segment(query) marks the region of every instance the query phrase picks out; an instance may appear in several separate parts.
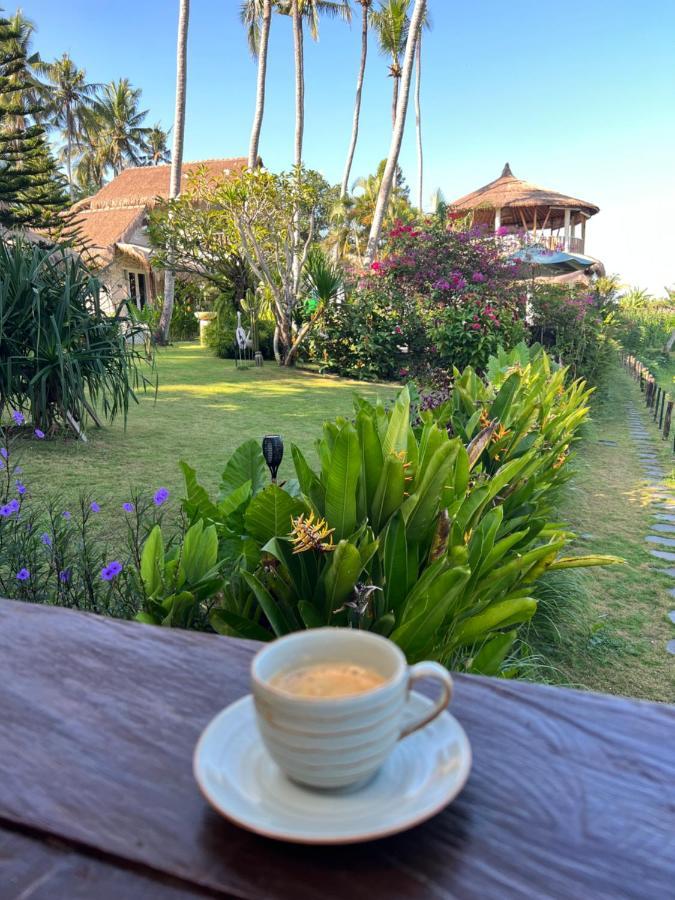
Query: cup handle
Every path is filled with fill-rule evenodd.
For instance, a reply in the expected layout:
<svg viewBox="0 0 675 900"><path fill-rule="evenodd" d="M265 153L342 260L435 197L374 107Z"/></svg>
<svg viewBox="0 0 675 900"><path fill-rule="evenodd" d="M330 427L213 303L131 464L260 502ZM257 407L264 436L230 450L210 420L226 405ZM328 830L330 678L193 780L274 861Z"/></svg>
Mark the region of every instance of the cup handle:
<svg viewBox="0 0 675 900"><path fill-rule="evenodd" d="M432 710L425 715L420 721L410 724L402 730L399 739L403 738L425 726L435 719L448 706L453 694L453 681L448 671L439 663L431 661L424 661L409 667L408 692L417 681L426 678L432 678L440 682L442 689L441 694Z"/></svg>

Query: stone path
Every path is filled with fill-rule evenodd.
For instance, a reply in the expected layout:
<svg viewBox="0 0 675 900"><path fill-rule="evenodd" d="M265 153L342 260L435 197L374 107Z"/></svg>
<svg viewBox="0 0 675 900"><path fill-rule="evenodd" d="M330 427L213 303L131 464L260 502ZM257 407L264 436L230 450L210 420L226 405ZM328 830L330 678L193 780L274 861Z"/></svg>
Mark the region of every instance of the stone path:
<svg viewBox="0 0 675 900"><path fill-rule="evenodd" d="M675 563L675 496L672 490L665 485L666 472L658 457L653 433L646 428L644 418L632 402L628 408L629 433L639 448L638 457L648 485L654 522L650 527L650 533L644 539L650 546L650 555L656 559L670 563ZM675 580L675 567L665 568L659 567L659 571ZM667 641L666 648L667 652L675 655L675 639ZM675 608L668 613L669 620L675 625ZM675 599L675 586L667 592Z"/></svg>

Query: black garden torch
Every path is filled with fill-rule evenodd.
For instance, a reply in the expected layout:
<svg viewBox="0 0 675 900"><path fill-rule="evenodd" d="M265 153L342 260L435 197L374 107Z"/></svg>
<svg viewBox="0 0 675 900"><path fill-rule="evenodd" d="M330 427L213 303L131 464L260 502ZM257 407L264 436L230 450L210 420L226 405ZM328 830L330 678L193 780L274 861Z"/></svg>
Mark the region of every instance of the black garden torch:
<svg viewBox="0 0 675 900"><path fill-rule="evenodd" d="M275 434L270 435L265 435L262 442L262 450L264 458L271 472L272 483L276 483L277 473L283 459L284 447L281 435Z"/></svg>

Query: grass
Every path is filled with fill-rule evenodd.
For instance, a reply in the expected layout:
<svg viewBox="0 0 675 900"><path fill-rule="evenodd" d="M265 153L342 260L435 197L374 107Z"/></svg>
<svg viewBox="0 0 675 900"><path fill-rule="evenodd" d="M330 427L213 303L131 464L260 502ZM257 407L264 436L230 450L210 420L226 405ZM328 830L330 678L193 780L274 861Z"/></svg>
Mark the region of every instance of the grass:
<svg viewBox="0 0 675 900"><path fill-rule="evenodd" d="M641 475L637 448L628 430L627 413L630 402L643 412L640 390L622 369L616 367L593 403L593 420L586 426L582 442L577 448L574 476L565 488L558 507L559 516L579 535L572 553L609 553L626 559L626 565L553 573L543 584L540 612L528 640L540 660L538 674L550 681L606 692L671 702L675 701L675 663L664 647L675 635L675 629L665 616L675 607L675 599L667 592L675 586L675 580L658 571L668 565L649 556L649 546L644 540L652 521L653 491ZM673 455L645 413L644 418L667 473L673 468Z"/></svg>
<svg viewBox="0 0 675 900"><path fill-rule="evenodd" d="M126 432L121 421L100 430L90 426L86 444L74 439L24 443L20 449L25 480L33 493L59 491L66 503L73 503L84 488L102 505L102 514L110 516L112 526L132 486L153 490L162 485L170 489L175 500L182 495L182 477L177 464L183 458L196 468L206 488L215 488L227 457L240 443L249 438L261 439L265 433L282 433L287 451L278 477L292 476L291 443L296 443L314 460L313 444L325 419L351 414L353 392L386 400L394 396L396 389L389 385L371 385L294 370L283 370L268 362L262 369L236 370L233 361L217 359L196 344L179 344L158 353L159 390L155 400L154 392L139 396L139 405L132 405Z"/></svg>

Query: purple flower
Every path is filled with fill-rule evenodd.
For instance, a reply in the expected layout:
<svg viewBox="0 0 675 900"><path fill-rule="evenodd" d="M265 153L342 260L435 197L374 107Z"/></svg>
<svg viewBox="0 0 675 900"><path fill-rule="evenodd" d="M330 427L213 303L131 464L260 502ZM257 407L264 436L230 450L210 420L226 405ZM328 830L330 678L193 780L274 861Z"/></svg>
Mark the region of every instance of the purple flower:
<svg viewBox="0 0 675 900"><path fill-rule="evenodd" d="M6 460L7 460L9 455L8 451L6 447L2 447L1 449L0 447L0 456L1 456Z"/></svg>
<svg viewBox="0 0 675 900"><path fill-rule="evenodd" d="M12 510L10 509L8 505L4 505L0 507L0 516L3 517L7 517L11 515L12 514Z"/></svg>
<svg viewBox="0 0 675 900"><path fill-rule="evenodd" d="M16 483L16 488L19 495L24 495L26 492L26 486L21 482L17 480Z"/></svg>
<svg viewBox="0 0 675 900"><path fill-rule="evenodd" d="M472 281L475 283L482 283L487 280L486 276L480 272L474 272L472 276Z"/></svg>
<svg viewBox="0 0 675 900"><path fill-rule="evenodd" d="M90 507L91 511L95 513L99 513L100 511L100 507L98 503L94 501L90 503Z"/></svg>
<svg viewBox="0 0 675 900"><path fill-rule="evenodd" d="M129 513L133 513L135 508L133 503L131 502L126 502L124 503L123 503L122 507L125 512Z"/></svg>
<svg viewBox="0 0 675 900"><path fill-rule="evenodd" d="M9 510L10 514L16 512L20 511L20 503L18 499L14 498L7 505L7 509Z"/></svg>
<svg viewBox="0 0 675 900"><path fill-rule="evenodd" d="M35 427L34 434L37 439L42 439L46 438L44 432L40 429Z"/></svg>
<svg viewBox="0 0 675 900"><path fill-rule="evenodd" d="M25 419L24 414L17 410L12 411L12 419L14 420L15 424L19 426L25 424Z"/></svg>
<svg viewBox="0 0 675 900"><path fill-rule="evenodd" d="M435 290L439 290L444 291L450 289L450 285L448 281L444 279L439 279L432 284L432 288Z"/></svg>
<svg viewBox="0 0 675 900"><path fill-rule="evenodd" d="M24 567L17 572L16 579L20 581L27 581L30 577L30 573L28 569Z"/></svg>
<svg viewBox="0 0 675 900"><path fill-rule="evenodd" d="M50 535L47 533L43 533L41 537L41 541L44 546L51 547L52 545L52 541Z"/></svg>
<svg viewBox="0 0 675 900"><path fill-rule="evenodd" d="M156 506L160 506L165 503L169 496L169 490L163 487L156 491L154 498L154 502Z"/></svg>
<svg viewBox="0 0 675 900"><path fill-rule="evenodd" d="M101 579L105 581L111 581L122 571L123 565L118 561L112 561L101 570Z"/></svg>
<svg viewBox="0 0 675 900"><path fill-rule="evenodd" d="M59 579L62 583L66 583L70 581L71 576L71 572L69 568L59 571Z"/></svg>
<svg viewBox="0 0 675 900"><path fill-rule="evenodd" d="M64 510L66 511L63 511L62 516L68 522L71 518L71 514L68 510Z"/></svg>

